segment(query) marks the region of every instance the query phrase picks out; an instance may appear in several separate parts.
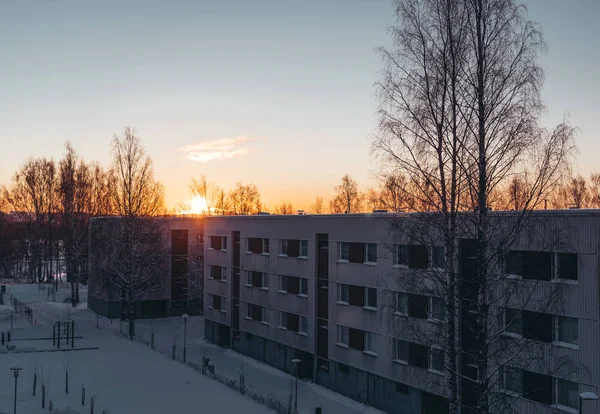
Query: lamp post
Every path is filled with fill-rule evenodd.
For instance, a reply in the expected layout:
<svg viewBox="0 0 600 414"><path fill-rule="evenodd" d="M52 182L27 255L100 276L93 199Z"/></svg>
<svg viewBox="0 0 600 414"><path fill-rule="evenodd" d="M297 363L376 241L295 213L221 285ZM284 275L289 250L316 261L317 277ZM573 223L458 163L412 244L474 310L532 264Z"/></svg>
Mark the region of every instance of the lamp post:
<svg viewBox="0 0 600 414"><path fill-rule="evenodd" d="M187 319L189 315L187 314L183 314L182 317L184 321L184 338L183 357L183 361L185 364L186 360L186 352L187 332Z"/></svg>
<svg viewBox="0 0 600 414"><path fill-rule="evenodd" d="M296 358L297 359L292 359L292 362L294 366L295 378L295 388L294 409L294 414L298 413L297 407L298 393L298 366L300 362L301 364L301 360Z"/></svg>
<svg viewBox="0 0 600 414"><path fill-rule="evenodd" d="M584 400L589 401L599 400L599 396L592 392L584 392L579 395L578 413L581 414L583 413L583 408L582 410L583 402Z"/></svg>
<svg viewBox="0 0 600 414"><path fill-rule="evenodd" d="M19 366L15 366L9 369L13 372L15 380L14 400L14 414L16 414L17 400L17 381L19 374L19 373L22 369L23 368Z"/></svg>

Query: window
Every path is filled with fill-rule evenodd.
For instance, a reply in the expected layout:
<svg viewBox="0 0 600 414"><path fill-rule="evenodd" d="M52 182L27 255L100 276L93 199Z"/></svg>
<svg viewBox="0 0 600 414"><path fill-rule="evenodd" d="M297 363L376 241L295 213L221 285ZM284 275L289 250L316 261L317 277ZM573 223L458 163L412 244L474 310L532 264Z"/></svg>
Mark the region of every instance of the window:
<svg viewBox="0 0 600 414"><path fill-rule="evenodd" d="M556 277L559 279L572 280L578 280L577 261L577 254L571 253L557 253L557 273Z"/></svg>
<svg viewBox="0 0 600 414"><path fill-rule="evenodd" d="M420 344L409 343L408 350L408 363L411 365L419 368L428 369L429 363L429 356L428 347Z"/></svg>
<svg viewBox="0 0 600 414"><path fill-rule="evenodd" d="M257 305L250 304L246 304L246 318L265 323L268 323L268 313L267 309Z"/></svg>
<svg viewBox="0 0 600 414"><path fill-rule="evenodd" d="M539 402L544 404L551 405L553 401L553 382L551 376L540 374L525 370L522 370L523 397L530 400Z"/></svg>
<svg viewBox="0 0 600 414"><path fill-rule="evenodd" d="M528 339L544 342L552 342L553 334L552 315L536 312L526 311L522 311L522 324L523 336Z"/></svg>
<svg viewBox="0 0 600 414"><path fill-rule="evenodd" d="M349 285L342 284L338 284L338 302L341 302L347 304L349 303Z"/></svg>
<svg viewBox="0 0 600 414"><path fill-rule="evenodd" d="M220 296L216 295L211 295L211 300L210 305L209 307L216 310L224 310L224 300L225 299Z"/></svg>
<svg viewBox="0 0 600 414"><path fill-rule="evenodd" d="M444 352L442 349L434 348L430 348L430 369L439 372L444 372Z"/></svg>
<svg viewBox="0 0 600 414"><path fill-rule="evenodd" d="M408 251L408 246L406 245L399 245L395 244L394 246L393 244L393 265L396 266L408 266L408 258L409 254Z"/></svg>
<svg viewBox="0 0 600 414"><path fill-rule="evenodd" d="M365 306L365 288L360 286L348 285L349 295L349 299L348 304L352 306L363 307Z"/></svg>
<svg viewBox="0 0 600 414"><path fill-rule="evenodd" d="M395 292L394 299L394 311L398 313L400 313L406 315L408 314L408 294L401 292Z"/></svg>
<svg viewBox="0 0 600 414"><path fill-rule="evenodd" d="M304 257L304 258L308 257L308 241L306 240L301 240L300 243L300 257Z"/></svg>
<svg viewBox="0 0 600 414"><path fill-rule="evenodd" d="M288 254L288 240L287 240L283 239L285 240L280 240L280 255L285 256L289 255Z"/></svg>
<svg viewBox="0 0 600 414"><path fill-rule="evenodd" d="M247 281L246 286L250 286L255 287L268 289L268 274L263 272L247 270Z"/></svg>
<svg viewBox="0 0 600 414"><path fill-rule="evenodd" d="M225 236L210 236L209 239L209 248L215 250L219 250L223 251L227 250L227 237Z"/></svg>
<svg viewBox="0 0 600 414"><path fill-rule="evenodd" d="M209 268L209 278L216 280L220 280L225 281L227 280L227 268L225 267L210 265Z"/></svg>
<svg viewBox="0 0 600 414"><path fill-rule="evenodd" d="M507 390L517 393L521 393L523 389L522 380L522 369L516 368L506 366L502 368L502 387Z"/></svg>
<svg viewBox="0 0 600 414"><path fill-rule="evenodd" d="M247 238L247 242L246 251L249 252L253 253L258 254L262 253L262 239L258 238Z"/></svg>
<svg viewBox="0 0 600 414"><path fill-rule="evenodd" d="M337 340L338 344L342 344L348 346L349 346L349 328L345 326L338 325L337 330L338 337Z"/></svg>
<svg viewBox="0 0 600 414"><path fill-rule="evenodd" d="M550 252L531 251L524 251L512 250L507 253L505 260L505 269L507 274L516 275L520 276L524 279L544 281L551 281L552 255Z"/></svg>
<svg viewBox="0 0 600 414"><path fill-rule="evenodd" d="M366 288L365 290L364 288L365 294L365 306L371 308L377 308L377 290L374 288Z"/></svg>
<svg viewBox="0 0 600 414"><path fill-rule="evenodd" d="M505 330L510 333L518 335L522 335L523 328L523 324L521 315L521 311L516 309L506 308L504 312L505 317L504 326Z"/></svg>
<svg viewBox="0 0 600 414"><path fill-rule="evenodd" d="M308 279L304 278L299 278L300 283L300 287L299 294L303 295L307 295L308 293Z"/></svg>
<svg viewBox="0 0 600 414"><path fill-rule="evenodd" d="M281 275L278 276L279 281L279 285L278 289L280 292L284 292L287 293L287 276Z"/></svg>
<svg viewBox="0 0 600 414"><path fill-rule="evenodd" d="M574 382L562 379L555 379L557 387L557 402L559 405L576 409L578 408L578 397L579 393L578 388L578 384Z"/></svg>
<svg viewBox="0 0 600 414"><path fill-rule="evenodd" d="M408 245L408 264L409 268L420 269L428 269L428 250L426 246L420 245Z"/></svg>
<svg viewBox="0 0 600 414"><path fill-rule="evenodd" d="M365 350L365 332L359 329L349 328L349 347L356 350L363 351Z"/></svg>
<svg viewBox="0 0 600 414"><path fill-rule="evenodd" d="M363 350L370 352L375 353L378 351L376 350L377 344L376 346L377 340L377 335L374 333L369 332L365 332L365 349Z"/></svg>
<svg viewBox="0 0 600 414"><path fill-rule="evenodd" d="M339 244L339 260L349 261L350 248L350 244L348 243L342 242L340 243Z"/></svg>
<svg viewBox="0 0 600 414"><path fill-rule="evenodd" d="M367 244L366 245L366 262L369 263L377 263L377 244L369 243Z"/></svg>
<svg viewBox="0 0 600 414"><path fill-rule="evenodd" d="M556 328L555 339L560 342L572 344L577 346L578 338L578 319L569 317L559 316L555 316L556 322Z"/></svg>
<svg viewBox="0 0 600 414"><path fill-rule="evenodd" d="M429 309L429 298L423 295L409 294L408 297L408 316L424 319L428 319Z"/></svg>
<svg viewBox="0 0 600 414"><path fill-rule="evenodd" d="M299 319L299 328L298 332L301 333L307 334L308 328L308 324L307 317L305 316L300 316Z"/></svg>
<svg viewBox="0 0 600 414"><path fill-rule="evenodd" d="M287 329L287 313L283 311L279 311L279 328L286 329Z"/></svg>
<svg viewBox="0 0 600 414"><path fill-rule="evenodd" d="M445 320L444 319L444 307L443 302L441 298L433 297L430 298L431 301L430 308L431 311L430 314L430 318L434 320L441 321Z"/></svg>
<svg viewBox="0 0 600 414"><path fill-rule="evenodd" d="M394 360L403 362L408 363L409 355L409 343L398 339L394 339L394 357L393 355Z"/></svg>
<svg viewBox="0 0 600 414"><path fill-rule="evenodd" d="M269 254L269 240L268 238L264 238L263 240L262 238L262 253L265 254Z"/></svg>
<svg viewBox="0 0 600 414"><path fill-rule="evenodd" d="M442 246L433 246L432 249L432 264L434 268L443 269L445 268L445 248Z"/></svg>

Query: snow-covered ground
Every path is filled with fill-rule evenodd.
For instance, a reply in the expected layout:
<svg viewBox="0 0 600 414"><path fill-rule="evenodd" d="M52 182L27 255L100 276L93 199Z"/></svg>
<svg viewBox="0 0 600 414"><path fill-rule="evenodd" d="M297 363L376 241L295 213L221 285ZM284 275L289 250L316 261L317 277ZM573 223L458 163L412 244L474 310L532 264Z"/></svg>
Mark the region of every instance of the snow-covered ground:
<svg viewBox="0 0 600 414"><path fill-rule="evenodd" d="M273 412L184 364L177 363L138 342L133 342L120 338L108 329L96 329L94 313L83 308L71 312L76 324L76 335L82 335L84 339L76 340L76 347L99 347L99 349L62 352L8 353L0 355L0 413L13 413L14 379L10 367L18 365L24 368L18 379L18 412L32 414L47 413L51 399L55 413L70 414L90 413L90 397L95 396L95 412L102 414L104 409L112 414L129 413L158 414L171 413L183 414L203 412L210 413L240 413L263 414ZM31 327L23 317L14 315L13 337L43 337L51 335L51 323L66 314L67 304L55 303L32 304L39 326ZM51 348L51 341L15 341L18 350L27 342L27 347ZM41 371L36 396L33 398L33 362L37 360ZM45 410L41 408L41 377L46 378L49 390ZM0 329L4 331L10 329L10 321L6 316L9 310L5 305L0 311ZM65 394L65 376L64 363L73 366L69 394ZM81 407L81 393L82 383L86 389L86 405Z"/></svg>
<svg viewBox="0 0 600 414"><path fill-rule="evenodd" d="M100 317L97 322L95 314L87 309L87 303L83 302L78 308L73 309L62 301L71 294L68 285L60 286L55 302L46 302L47 292L38 290L38 285L12 285L9 290L18 299L30 303L36 324L49 327L57 320L74 319L76 326L76 335L83 335L83 340L76 340L77 346L100 346L99 351L78 351L65 353L79 355L78 368L85 365L84 371L94 378L96 390L86 382L87 393L101 393L96 402L106 405L110 399L111 414L120 413L162 413L166 412L187 413L188 406L207 408L207 413L240 413L271 412L264 407L192 369L170 359L174 342L176 346L176 359L181 362L183 350L183 320L179 317L136 321L136 343L120 338L120 323ZM218 347L204 340L203 317L189 317L187 325L187 361L200 366L203 355L207 356L215 367L215 373L238 381L242 364L246 385L265 395L272 395L286 403L290 395L290 384L291 376L265 364L231 350ZM315 407L320 406L325 414L375 414L383 412L357 402L313 383L301 380L298 384L298 409L301 414L313 414ZM148 409L133 409L138 395L128 387L114 384L117 378L119 384L131 384L136 391L147 387L149 396L159 398L165 405L143 401L152 407ZM48 355L59 372L63 356L56 352ZM207 399L224 404L214 411L208 408ZM155 352L141 342L150 343L152 330L155 334ZM7 408L5 395L0 394L0 413ZM26 355L25 360L30 361L32 357L46 354L16 354ZM188 375L185 381L177 381L184 372ZM84 288L80 291L81 299L85 300L86 292ZM75 378L80 393L81 379ZM0 365L0 373L9 369ZM5 326L0 312L0 326ZM126 379L122 372L128 365ZM177 407L185 407L184 411L173 409ZM88 405L81 412L89 412ZM127 329L125 322L122 327L125 333ZM212 385L205 388L206 380ZM82 361L92 359L87 365ZM192 395L188 402L188 390ZM31 365L23 361L24 367ZM197 403L190 405L192 399ZM0 386L6 385L0 381Z"/></svg>

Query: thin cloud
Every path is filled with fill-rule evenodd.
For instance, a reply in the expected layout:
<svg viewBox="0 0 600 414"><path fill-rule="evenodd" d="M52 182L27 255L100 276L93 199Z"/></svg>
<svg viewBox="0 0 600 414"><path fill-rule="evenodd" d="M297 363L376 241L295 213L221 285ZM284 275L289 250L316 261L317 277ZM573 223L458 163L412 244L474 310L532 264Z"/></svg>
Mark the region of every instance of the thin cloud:
<svg viewBox="0 0 600 414"><path fill-rule="evenodd" d="M185 145L177 150L186 153L185 158L194 161L204 163L212 161L237 158L246 156L250 151L254 149L244 145L256 139L252 137L240 136L235 138L225 138L213 140L203 141L197 143Z"/></svg>

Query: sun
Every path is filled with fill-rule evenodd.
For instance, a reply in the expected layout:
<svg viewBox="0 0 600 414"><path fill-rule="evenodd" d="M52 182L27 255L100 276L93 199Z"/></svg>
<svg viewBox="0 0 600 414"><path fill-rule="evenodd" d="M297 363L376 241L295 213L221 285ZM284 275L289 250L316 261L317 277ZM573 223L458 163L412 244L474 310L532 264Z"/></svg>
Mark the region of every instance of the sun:
<svg viewBox="0 0 600 414"><path fill-rule="evenodd" d="M194 196L189 202L189 209L186 210L186 214L198 215L205 214L208 210L207 202L205 198L201 196Z"/></svg>

